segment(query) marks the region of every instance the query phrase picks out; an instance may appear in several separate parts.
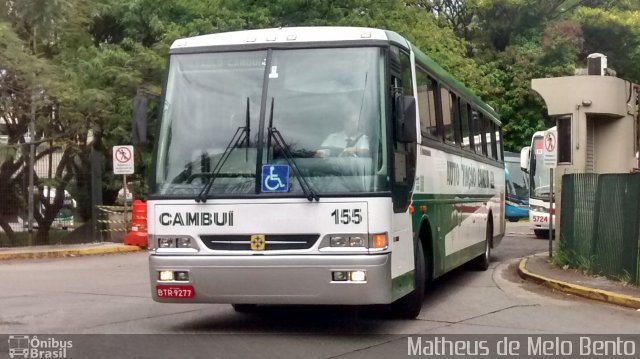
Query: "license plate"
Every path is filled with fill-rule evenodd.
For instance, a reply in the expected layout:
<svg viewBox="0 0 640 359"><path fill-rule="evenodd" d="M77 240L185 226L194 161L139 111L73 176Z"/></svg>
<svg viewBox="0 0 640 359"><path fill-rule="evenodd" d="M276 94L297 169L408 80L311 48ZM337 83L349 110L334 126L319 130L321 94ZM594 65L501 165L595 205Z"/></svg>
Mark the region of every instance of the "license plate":
<svg viewBox="0 0 640 359"><path fill-rule="evenodd" d="M533 216L533 222L547 222L547 220L548 220L546 216Z"/></svg>
<svg viewBox="0 0 640 359"><path fill-rule="evenodd" d="M192 285L156 285L156 292L158 297L163 298L193 298L195 294L195 291Z"/></svg>

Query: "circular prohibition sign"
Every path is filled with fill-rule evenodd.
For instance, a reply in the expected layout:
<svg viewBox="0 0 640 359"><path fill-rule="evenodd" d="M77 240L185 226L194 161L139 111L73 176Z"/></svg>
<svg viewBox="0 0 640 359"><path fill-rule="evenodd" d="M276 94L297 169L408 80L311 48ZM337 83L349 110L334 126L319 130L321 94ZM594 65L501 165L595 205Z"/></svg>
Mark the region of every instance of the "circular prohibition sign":
<svg viewBox="0 0 640 359"><path fill-rule="evenodd" d="M115 157L117 161L121 163L125 163L129 162L132 157L131 151L127 148L125 147L121 147L116 150L116 154Z"/></svg>
<svg viewBox="0 0 640 359"><path fill-rule="evenodd" d="M547 152L552 152L555 150L556 144L556 139L554 134L552 133L547 133L545 136L544 145L545 143L545 148Z"/></svg>

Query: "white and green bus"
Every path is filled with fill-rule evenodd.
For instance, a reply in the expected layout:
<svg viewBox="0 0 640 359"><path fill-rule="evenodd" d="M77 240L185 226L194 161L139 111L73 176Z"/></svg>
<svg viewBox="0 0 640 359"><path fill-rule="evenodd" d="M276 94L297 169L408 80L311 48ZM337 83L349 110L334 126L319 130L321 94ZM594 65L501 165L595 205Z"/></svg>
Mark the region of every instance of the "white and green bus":
<svg viewBox="0 0 640 359"><path fill-rule="evenodd" d="M473 260L481 270L489 266L490 252L504 236L504 169L497 113L399 34L381 29L346 27L309 27L254 30L215 34L177 40L171 47L148 206L151 284L154 301L173 303L230 303L240 312L261 304L325 304L348 305L387 304L397 316L411 319L419 314L427 281Z"/></svg>

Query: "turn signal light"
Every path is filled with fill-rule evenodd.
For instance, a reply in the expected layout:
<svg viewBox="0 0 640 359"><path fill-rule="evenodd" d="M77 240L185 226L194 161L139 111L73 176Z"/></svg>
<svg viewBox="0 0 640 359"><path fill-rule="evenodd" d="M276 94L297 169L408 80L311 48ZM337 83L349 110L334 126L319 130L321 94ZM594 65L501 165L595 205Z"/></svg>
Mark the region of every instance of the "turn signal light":
<svg viewBox="0 0 640 359"><path fill-rule="evenodd" d="M378 234L373 234L371 237L371 247L369 248L380 249L385 249L387 246L387 237L386 233L382 233Z"/></svg>

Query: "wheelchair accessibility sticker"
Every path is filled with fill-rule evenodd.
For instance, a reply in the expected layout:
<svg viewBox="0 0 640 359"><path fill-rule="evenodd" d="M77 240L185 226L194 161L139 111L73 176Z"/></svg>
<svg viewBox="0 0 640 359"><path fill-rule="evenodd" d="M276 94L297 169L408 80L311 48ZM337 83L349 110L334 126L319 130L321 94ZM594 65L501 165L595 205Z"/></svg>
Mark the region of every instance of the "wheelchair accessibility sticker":
<svg viewBox="0 0 640 359"><path fill-rule="evenodd" d="M289 188L289 165L271 165L267 164L262 166L261 192L288 192Z"/></svg>

